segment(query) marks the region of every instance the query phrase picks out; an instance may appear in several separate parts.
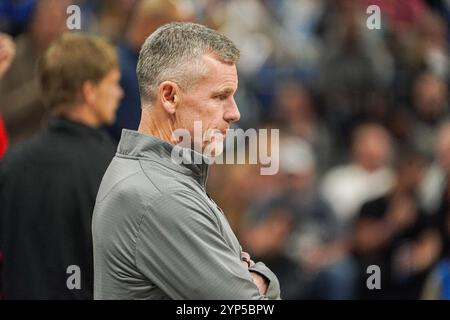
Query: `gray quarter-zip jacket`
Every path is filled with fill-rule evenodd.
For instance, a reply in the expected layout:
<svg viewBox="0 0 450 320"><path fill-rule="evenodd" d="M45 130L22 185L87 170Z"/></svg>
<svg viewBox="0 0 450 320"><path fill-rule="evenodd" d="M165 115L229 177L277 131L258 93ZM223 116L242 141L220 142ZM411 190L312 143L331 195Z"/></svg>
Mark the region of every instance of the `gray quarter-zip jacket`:
<svg viewBox="0 0 450 320"><path fill-rule="evenodd" d="M222 211L205 192L208 164L177 164L171 157L173 145L152 136L129 130L123 130L117 153L104 175L96 200L92 223L94 258L94 299L280 299L280 290L277 278L263 263L259 262L249 269L264 275L270 282L266 295L260 295L250 273L241 260L241 247ZM191 156L196 153L190 149Z"/></svg>

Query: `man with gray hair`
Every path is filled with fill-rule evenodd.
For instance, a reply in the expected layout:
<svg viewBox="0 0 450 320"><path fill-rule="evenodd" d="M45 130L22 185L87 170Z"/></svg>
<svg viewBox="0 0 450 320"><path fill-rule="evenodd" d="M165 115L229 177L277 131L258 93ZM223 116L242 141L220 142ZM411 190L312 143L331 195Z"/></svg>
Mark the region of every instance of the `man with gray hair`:
<svg viewBox="0 0 450 320"><path fill-rule="evenodd" d="M212 144L219 143L206 134L211 130L225 135L231 123L238 120L240 115L233 97L238 85L236 63L240 52L229 39L210 29L194 23L171 23L161 27L148 37L141 50L137 68L142 108L141 122L137 131L123 130L117 153L104 176L97 196L92 225L94 248L94 298L99 299L280 299L280 290L277 278L262 262L254 263L242 249L222 211L206 193L207 163L192 160L199 157L204 160L202 152ZM194 138L194 124L197 120L201 122L201 139L190 139L187 150L189 157L180 163L173 161L172 154L179 146L180 140L174 132L182 129Z"/></svg>

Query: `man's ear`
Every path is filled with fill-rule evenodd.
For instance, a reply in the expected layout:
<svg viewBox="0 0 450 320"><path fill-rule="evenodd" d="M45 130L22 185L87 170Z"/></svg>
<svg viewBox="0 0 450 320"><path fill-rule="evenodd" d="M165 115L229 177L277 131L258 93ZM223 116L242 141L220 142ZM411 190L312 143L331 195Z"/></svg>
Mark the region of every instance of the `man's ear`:
<svg viewBox="0 0 450 320"><path fill-rule="evenodd" d="M175 83L171 81L163 81L159 86L159 98L161 102L163 107L168 113L172 115L175 113L179 103L180 95L180 90L179 86Z"/></svg>
<svg viewBox="0 0 450 320"><path fill-rule="evenodd" d="M95 102L96 96L95 84L90 81L84 81L81 88L82 98L88 105L92 105Z"/></svg>

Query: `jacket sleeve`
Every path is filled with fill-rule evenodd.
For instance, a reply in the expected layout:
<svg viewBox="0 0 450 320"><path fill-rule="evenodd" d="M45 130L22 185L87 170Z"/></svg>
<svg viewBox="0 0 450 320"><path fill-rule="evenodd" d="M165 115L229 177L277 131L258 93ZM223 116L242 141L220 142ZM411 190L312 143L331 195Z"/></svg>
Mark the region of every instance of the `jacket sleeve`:
<svg viewBox="0 0 450 320"><path fill-rule="evenodd" d="M194 193L184 191L161 195L152 203L149 210L143 215L136 243L136 264L139 270L155 284L173 299L258 299L279 298L279 285L275 275L262 264L255 266L255 271L266 276L270 282L267 296L261 296L251 277L249 270L243 265L239 257L226 242L222 235L216 218L204 200Z"/></svg>
<svg viewBox="0 0 450 320"><path fill-rule="evenodd" d="M280 294L280 287L277 276L262 262L258 262L253 265L253 266L249 268L250 271L258 273L266 278L269 282L267 290L265 295L268 299L273 300L277 300L281 299Z"/></svg>

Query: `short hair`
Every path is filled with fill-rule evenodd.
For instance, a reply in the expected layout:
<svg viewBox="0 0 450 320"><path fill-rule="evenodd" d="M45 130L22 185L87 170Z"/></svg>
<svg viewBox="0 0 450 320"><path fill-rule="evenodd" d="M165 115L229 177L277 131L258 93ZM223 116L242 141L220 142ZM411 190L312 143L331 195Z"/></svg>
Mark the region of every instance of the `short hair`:
<svg viewBox="0 0 450 320"><path fill-rule="evenodd" d="M38 67L39 79L42 93L42 97L46 105L52 110L70 107L81 100L81 91L82 86L85 81L91 81L98 84L111 71L119 66L117 55L115 48L107 42L101 38L96 36L77 33L65 33L51 44L40 60Z"/></svg>
<svg viewBox="0 0 450 320"><path fill-rule="evenodd" d="M206 67L201 59L203 55L210 54L220 61L229 64L235 64L239 58L239 51L232 41L225 36L200 24L181 22L172 22L159 28L147 38L141 49L137 66L137 75L142 106L148 105L153 103L156 97L157 88L161 82L169 80L176 82L183 89L188 89L196 83L199 78L207 72Z"/></svg>

